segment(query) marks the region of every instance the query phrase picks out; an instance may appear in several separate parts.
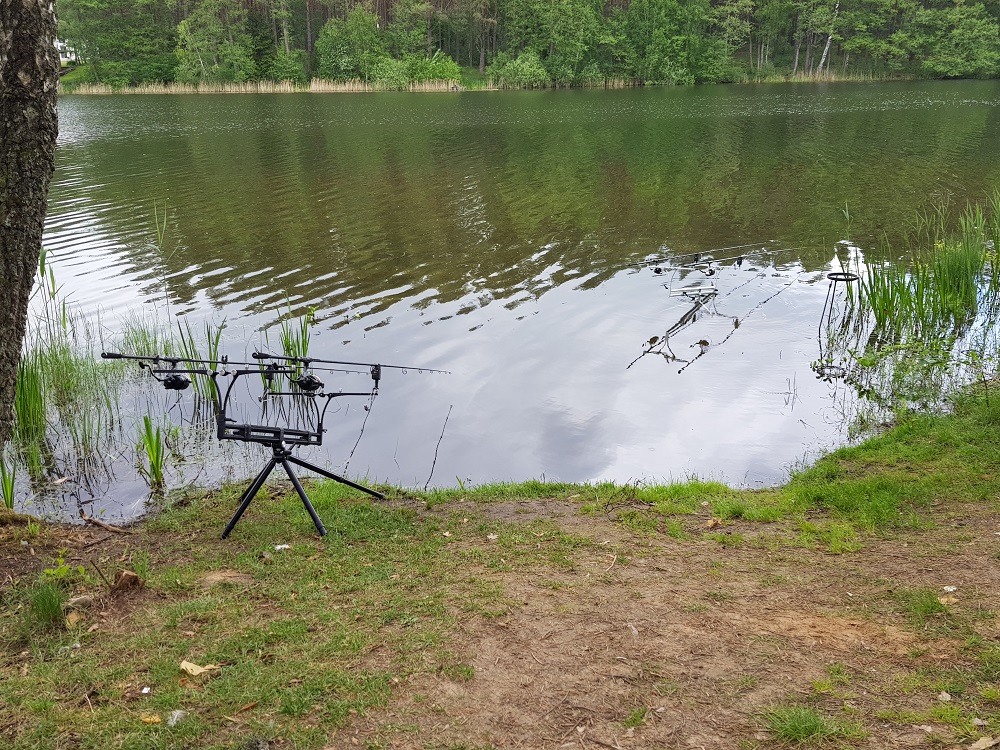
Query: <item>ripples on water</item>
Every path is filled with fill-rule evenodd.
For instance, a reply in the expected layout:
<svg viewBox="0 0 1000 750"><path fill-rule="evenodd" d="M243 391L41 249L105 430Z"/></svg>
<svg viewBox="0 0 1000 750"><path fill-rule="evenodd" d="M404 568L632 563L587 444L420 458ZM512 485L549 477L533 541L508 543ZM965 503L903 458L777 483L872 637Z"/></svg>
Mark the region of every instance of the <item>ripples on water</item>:
<svg viewBox="0 0 1000 750"><path fill-rule="evenodd" d="M168 318L228 320L224 350L241 357L290 306L296 315L316 308L313 354L332 358L420 364L454 371L450 377L388 375L349 471L408 485L424 485L445 414L453 407L432 484L540 477L568 480L680 478L692 474L750 483L779 481L793 463L843 439L843 399L809 372L825 285L812 283L833 265L834 242L845 233L843 207L850 207L853 235L864 244L899 227L934 196L963 201L998 181L1000 87L994 81L934 84L802 85L611 91L440 94L66 97L60 101L60 141L45 240L62 284L113 341L117 317L137 308ZM738 317L790 279L795 283L679 376L676 364L651 356L626 369L651 336L662 334L685 310L651 274L628 265L659 252L689 252L747 242L776 247L759 280L725 299L725 314ZM360 403L338 415L319 460L341 469L360 428ZM688 354L727 336L725 316L705 316L675 343ZM128 515L140 489L125 480L100 499L110 514ZM155 246L154 205L169 212L165 247Z"/></svg>

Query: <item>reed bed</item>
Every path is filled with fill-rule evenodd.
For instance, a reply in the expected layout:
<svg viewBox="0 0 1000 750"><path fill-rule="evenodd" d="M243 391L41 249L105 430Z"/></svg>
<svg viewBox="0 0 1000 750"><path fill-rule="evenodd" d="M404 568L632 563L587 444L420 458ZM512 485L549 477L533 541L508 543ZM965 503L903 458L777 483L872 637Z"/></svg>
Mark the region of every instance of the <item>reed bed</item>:
<svg viewBox="0 0 1000 750"><path fill-rule="evenodd" d="M108 337L100 320L92 321L81 316L63 294L45 253L41 255L16 385L14 439L0 450L0 502L12 507L16 499L30 503L71 479L66 488L83 488L93 496L108 488L122 469L137 470L155 493L165 489L167 464L181 431L163 426L164 415L179 405L175 400L163 398L158 385L124 360L101 360L97 353L106 349L137 356L161 355L206 360L219 360L226 322L194 325L184 318L175 325L155 316L133 313L122 318L118 335ZM296 318L290 307L278 322L281 350L288 356L307 357L314 312ZM206 435L204 406L214 404L219 396L208 374L191 373L195 409L186 419L193 437ZM138 461L122 461L137 451Z"/></svg>
<svg viewBox="0 0 1000 750"><path fill-rule="evenodd" d="M290 93L370 93L399 90L394 87L387 87L375 81L357 79L346 81L336 81L314 78L307 85L291 82L260 81L237 83L196 84L180 83L154 83L123 87L115 87L105 84L79 84L62 93L83 95L142 94L162 95L183 94L267 94ZM500 90L491 79L466 87L460 80L435 80L410 82L406 90L415 93L452 92L458 90ZM588 88L621 89L639 87L645 85L637 80L617 78L606 78L573 87Z"/></svg>
<svg viewBox="0 0 1000 750"><path fill-rule="evenodd" d="M0 452L0 500L8 510L13 510L14 506L16 474L16 465L12 462L8 464L7 458L4 452Z"/></svg>
<svg viewBox="0 0 1000 750"><path fill-rule="evenodd" d="M196 84L180 83L161 83L122 87L115 87L105 84L80 84L65 92L84 95L141 94L163 95L184 94L270 94L311 92L316 93L367 93L390 90L376 82L360 80L342 81L332 81L313 78L308 84L298 84L291 81L276 82L272 81L259 81L236 83L200 83ZM461 83L456 80L432 80L409 83L408 90L412 92L445 92L454 90Z"/></svg>
<svg viewBox="0 0 1000 750"><path fill-rule="evenodd" d="M896 255L888 245L881 248L882 261L870 259L857 270L861 281L847 295L847 310L837 329L828 333L832 345L846 361L854 361L848 380L862 397L886 410L915 407L927 409L941 404L955 388L974 380L989 381L996 377L1000 360L1000 338L995 327L1000 318L1000 243L1000 190L982 203L971 205L957 213L946 205L939 205L919 216L904 239L906 262L891 259Z"/></svg>
<svg viewBox="0 0 1000 750"><path fill-rule="evenodd" d="M178 322L178 344L179 356L193 360L210 360L214 361L219 359L222 336L226 321L217 326L207 321L204 324L203 333L204 349L193 332L189 321ZM218 393L209 375L205 374L191 374L191 378L193 391L200 397L214 403L218 401ZM145 352L160 351L156 349L146 349Z"/></svg>
<svg viewBox="0 0 1000 750"><path fill-rule="evenodd" d="M115 87L105 84L80 84L65 93L89 95L132 94L152 94L156 95L173 94L258 94L297 93L310 90L309 88L290 81L277 82L273 81L249 81L251 82L201 83L196 84L180 83L150 83L133 86Z"/></svg>
<svg viewBox="0 0 1000 750"><path fill-rule="evenodd" d="M983 310L991 320L996 318L1000 276L998 272L997 240L1000 236L1000 190L987 201L987 210L980 204L967 207L954 221L945 206L919 217L914 229L905 240L912 261L906 265L891 261L870 263L861 279L858 301L874 320L878 334L893 339L915 335L925 339L947 333L959 333L968 328ZM891 253L890 248L883 248L883 256Z"/></svg>

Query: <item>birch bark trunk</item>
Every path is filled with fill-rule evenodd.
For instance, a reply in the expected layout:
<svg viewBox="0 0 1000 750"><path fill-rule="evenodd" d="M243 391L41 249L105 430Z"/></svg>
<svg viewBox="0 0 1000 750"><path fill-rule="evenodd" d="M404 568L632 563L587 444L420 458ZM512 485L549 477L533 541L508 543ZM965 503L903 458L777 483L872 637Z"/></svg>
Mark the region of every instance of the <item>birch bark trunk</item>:
<svg viewBox="0 0 1000 750"><path fill-rule="evenodd" d="M59 61L55 45L57 29L54 0L0 0L0 285L4 299L0 307L0 447L12 437L13 407L16 376L26 324L28 301L33 285L40 252L49 183L53 172L55 143L57 134L56 95Z"/></svg>

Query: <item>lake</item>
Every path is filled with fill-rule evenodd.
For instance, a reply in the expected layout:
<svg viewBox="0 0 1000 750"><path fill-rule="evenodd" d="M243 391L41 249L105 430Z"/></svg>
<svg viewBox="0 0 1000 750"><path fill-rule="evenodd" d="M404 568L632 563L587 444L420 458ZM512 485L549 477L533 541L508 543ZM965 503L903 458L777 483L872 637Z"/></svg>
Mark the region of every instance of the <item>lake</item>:
<svg viewBox="0 0 1000 750"><path fill-rule="evenodd" d="M310 354L324 358L441 368L450 376L388 369L370 413L363 398L338 404L324 446L301 455L354 477L420 487L538 478L564 481L664 481L695 476L750 486L781 482L792 468L845 441L855 398L844 383L819 380L809 367L819 354L818 325L828 287L826 273L900 232L933 202L977 200L1000 183L1000 81L970 82L769 85L615 90L352 95L65 96L59 101L60 135L45 240L59 283L112 347L122 317L136 313L168 320L227 322L221 349L237 359L276 342L278 317L316 312ZM126 456L112 478L87 497L95 511L116 520L140 513L147 490ZM174 483L251 476L256 464L242 459L228 466L175 467ZM712 283L717 295L701 303L680 288ZM154 207L167 215L164 246L157 247ZM635 263L662 255L661 274Z"/></svg>

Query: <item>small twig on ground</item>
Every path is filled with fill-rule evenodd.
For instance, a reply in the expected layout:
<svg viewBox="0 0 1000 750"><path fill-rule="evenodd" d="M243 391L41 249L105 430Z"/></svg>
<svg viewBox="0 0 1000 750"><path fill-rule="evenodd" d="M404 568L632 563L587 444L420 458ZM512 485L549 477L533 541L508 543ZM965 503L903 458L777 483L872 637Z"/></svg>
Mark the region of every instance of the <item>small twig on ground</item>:
<svg viewBox="0 0 1000 750"><path fill-rule="evenodd" d="M557 708L567 701L567 696L565 696L561 699L548 710L539 717L539 719L546 717L550 714Z"/></svg>
<svg viewBox="0 0 1000 750"><path fill-rule="evenodd" d="M605 569L605 572L609 572L614 566L617 561L617 555L612 555L613 558L610 565Z"/></svg>
<svg viewBox="0 0 1000 750"><path fill-rule="evenodd" d="M87 550L104 542L112 538L112 535L109 534L89 542L83 545L82 549Z"/></svg>
<svg viewBox="0 0 1000 750"><path fill-rule="evenodd" d="M85 514L85 513L81 508L80 517L85 523L94 525L107 531L115 533L131 535L132 531L105 523Z"/></svg>
<svg viewBox="0 0 1000 750"><path fill-rule="evenodd" d="M611 744L598 739L592 736L587 736L587 740L594 743L611 749L612 750L622 750L621 746L616 742L615 744Z"/></svg>
<svg viewBox="0 0 1000 750"><path fill-rule="evenodd" d="M92 566L97 572L106 585L108 586L109 590L113 589L113 585L105 575L98 565L97 565L96 561L92 559L90 562Z"/></svg>

